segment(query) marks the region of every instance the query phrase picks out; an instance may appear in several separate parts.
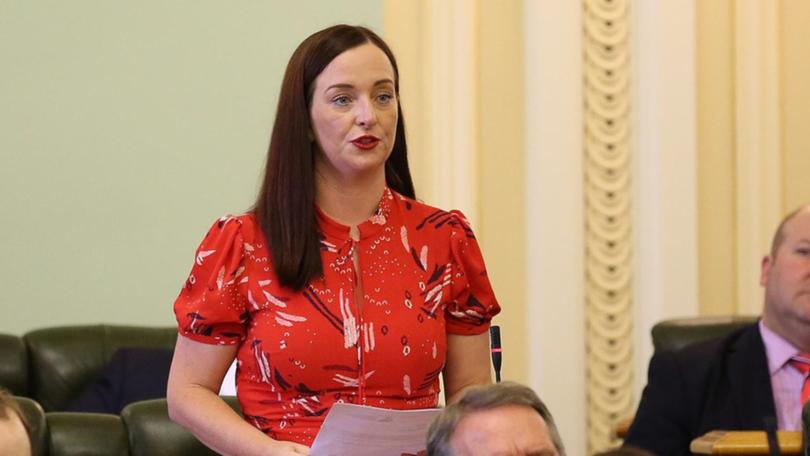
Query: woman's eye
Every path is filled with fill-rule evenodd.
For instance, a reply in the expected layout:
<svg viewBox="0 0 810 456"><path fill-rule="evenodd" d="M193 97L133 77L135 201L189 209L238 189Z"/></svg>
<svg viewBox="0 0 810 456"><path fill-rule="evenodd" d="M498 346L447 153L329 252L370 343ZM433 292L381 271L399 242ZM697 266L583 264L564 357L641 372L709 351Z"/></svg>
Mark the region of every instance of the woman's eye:
<svg viewBox="0 0 810 456"><path fill-rule="evenodd" d="M810 248L800 248L795 251L800 255L805 256L810 256Z"/></svg>
<svg viewBox="0 0 810 456"><path fill-rule="evenodd" d="M350 97L349 97L345 95L341 95L341 96L334 97L332 100L333 103L339 106L344 106L348 105L351 101Z"/></svg>
<svg viewBox="0 0 810 456"><path fill-rule="evenodd" d="M384 104L389 104L393 99L393 95L389 94L385 93L387 94L381 94L377 96L377 99L379 103Z"/></svg>

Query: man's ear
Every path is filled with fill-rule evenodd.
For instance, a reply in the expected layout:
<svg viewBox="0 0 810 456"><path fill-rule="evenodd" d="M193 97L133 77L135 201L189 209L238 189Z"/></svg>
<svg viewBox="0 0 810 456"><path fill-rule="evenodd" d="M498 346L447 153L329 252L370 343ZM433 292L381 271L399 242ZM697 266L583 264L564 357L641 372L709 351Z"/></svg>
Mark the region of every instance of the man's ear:
<svg viewBox="0 0 810 456"><path fill-rule="evenodd" d="M762 257L761 264L760 285L764 287L767 283L767 277L773 260L770 254Z"/></svg>

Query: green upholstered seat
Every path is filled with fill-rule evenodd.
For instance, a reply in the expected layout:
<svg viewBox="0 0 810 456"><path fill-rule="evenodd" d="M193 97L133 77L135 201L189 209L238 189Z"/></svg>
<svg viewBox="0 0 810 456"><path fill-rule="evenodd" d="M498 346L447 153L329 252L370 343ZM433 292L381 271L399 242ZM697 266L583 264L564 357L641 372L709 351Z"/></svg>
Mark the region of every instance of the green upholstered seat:
<svg viewBox="0 0 810 456"><path fill-rule="evenodd" d="M155 400L141 401L129 405L123 409L121 416L126 426L129 437L129 445L132 456L161 456L184 455L213 455L217 454L200 443L191 433L169 419L166 399L157 399ZM234 410L239 411L239 406L235 396L223 397Z"/></svg>

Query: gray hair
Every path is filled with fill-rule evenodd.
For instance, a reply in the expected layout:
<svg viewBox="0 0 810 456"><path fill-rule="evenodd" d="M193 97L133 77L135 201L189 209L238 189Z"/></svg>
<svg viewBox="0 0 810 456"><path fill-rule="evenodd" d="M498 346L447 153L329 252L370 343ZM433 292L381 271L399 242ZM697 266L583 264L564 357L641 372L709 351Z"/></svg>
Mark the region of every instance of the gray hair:
<svg viewBox="0 0 810 456"><path fill-rule="evenodd" d="M451 446L450 441L460 421L474 412L489 410L503 406L512 405L527 406L537 411L547 425L552 442L560 456L565 456L564 447L555 423L548 409L531 388L514 382L503 382L497 384L472 388L468 390L458 402L449 405L434 419L429 428L427 436L427 456L453 456L454 452Z"/></svg>

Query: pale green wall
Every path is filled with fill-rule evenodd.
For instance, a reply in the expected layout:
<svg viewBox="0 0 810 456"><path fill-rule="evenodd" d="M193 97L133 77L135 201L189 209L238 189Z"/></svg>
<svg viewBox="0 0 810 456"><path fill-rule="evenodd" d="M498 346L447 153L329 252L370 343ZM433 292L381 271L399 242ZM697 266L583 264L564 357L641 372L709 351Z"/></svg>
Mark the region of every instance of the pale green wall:
<svg viewBox="0 0 810 456"><path fill-rule="evenodd" d="M382 0L260 1L222 1L0 0L0 290L0 332L19 334L36 327L103 322L154 325L173 325L171 305L192 264L194 251L211 223L222 214L242 212L252 204L263 163L283 68L294 47L308 34L337 22L364 24L381 31Z"/></svg>

